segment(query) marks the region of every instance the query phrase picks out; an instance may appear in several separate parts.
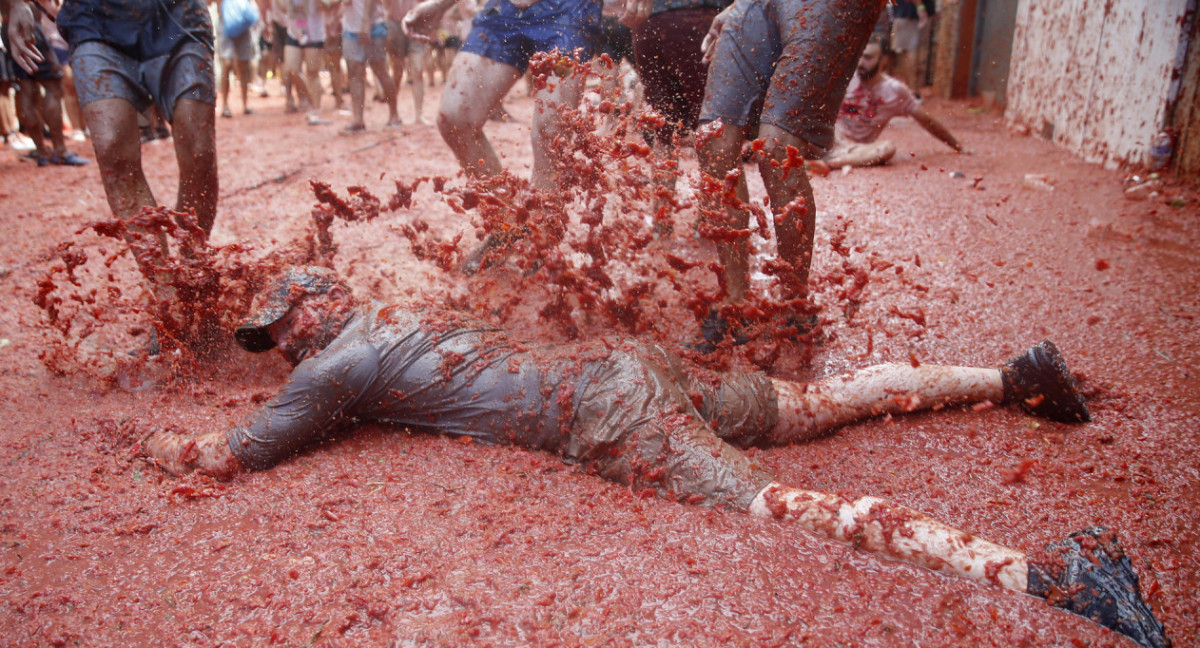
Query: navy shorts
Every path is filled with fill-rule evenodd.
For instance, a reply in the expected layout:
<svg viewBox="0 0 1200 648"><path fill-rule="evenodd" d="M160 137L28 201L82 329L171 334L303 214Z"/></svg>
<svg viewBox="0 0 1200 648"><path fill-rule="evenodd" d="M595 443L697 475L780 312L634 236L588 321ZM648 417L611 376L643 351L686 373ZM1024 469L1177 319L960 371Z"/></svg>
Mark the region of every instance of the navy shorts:
<svg viewBox="0 0 1200 648"><path fill-rule="evenodd" d="M191 99L214 105L216 100L212 50L201 43L185 40L172 53L143 61L139 61L101 41L87 41L77 46L73 52L76 91L81 105L104 99L118 98L130 101L140 113L155 102L166 120L172 122L175 107L180 99Z"/></svg>
<svg viewBox="0 0 1200 648"><path fill-rule="evenodd" d="M833 144L834 125L846 88L883 7L882 0L760 0L734 4L710 66L700 121L721 121L743 127L765 122L784 130L823 150Z"/></svg>
<svg viewBox="0 0 1200 648"><path fill-rule="evenodd" d="M602 3L598 0L541 0L524 9L516 7L508 0L489 0L473 21L472 27L461 51L473 53L513 67L523 74L527 70L530 59L535 53L557 51L566 54L574 54L579 49L580 59L589 59L599 38Z"/></svg>

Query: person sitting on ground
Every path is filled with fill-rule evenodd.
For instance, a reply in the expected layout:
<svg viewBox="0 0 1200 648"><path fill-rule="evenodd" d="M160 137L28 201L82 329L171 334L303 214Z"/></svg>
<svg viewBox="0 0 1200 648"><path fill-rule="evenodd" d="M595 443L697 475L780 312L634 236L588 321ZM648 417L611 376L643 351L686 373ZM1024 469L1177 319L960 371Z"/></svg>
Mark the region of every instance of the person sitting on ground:
<svg viewBox="0 0 1200 648"><path fill-rule="evenodd" d="M42 29L33 19L31 8L43 17L49 11L35 0L27 4L19 0L12 0L16 5L5 16L11 15L10 22L3 34L5 47L16 64L13 69L17 85L16 107L19 120L36 147L27 155L41 167L52 165L78 166L89 164L88 160L66 148L63 122L62 81L64 74L57 55ZM23 49L37 53L37 60L22 62L21 53ZM50 147L45 142L47 133L50 139Z"/></svg>
<svg viewBox="0 0 1200 648"><path fill-rule="evenodd" d="M368 63L376 78L382 86L389 113L386 127L393 128L402 125L397 111L398 89L388 69L385 50L388 34L382 0L348 0L343 21L345 32L343 38L343 54L347 64L353 121L342 130L343 135L364 132L366 128L364 119L366 83L366 67Z"/></svg>
<svg viewBox="0 0 1200 648"><path fill-rule="evenodd" d="M176 211L194 210L200 229L210 234L215 218L218 190L215 136L215 78L213 68L213 29L203 0L167 0L150 4L105 0L65 0L56 20L60 31L70 46L76 88L96 155L110 208L117 217L127 220L145 207L158 205L143 173L137 114L155 102L177 133L174 142L180 173ZM45 58L32 45L33 12L26 0L0 0L0 6L10 7L8 29L15 61L29 73Z"/></svg>
<svg viewBox="0 0 1200 648"><path fill-rule="evenodd" d="M1165 632L1137 591L1137 578L1110 531L1092 528L1049 547L1053 559L1041 564L1020 551L988 542L901 505L873 497L854 499L782 485L737 447L788 444L813 439L841 425L872 416L984 400L1021 406L1036 414L1064 422L1087 422L1090 413L1056 346L1046 341L999 368L885 365L807 384L772 379L762 374L731 373L709 378L685 369L680 359L658 345L608 340L542 347L515 344L503 332L456 313L417 311L354 298L349 288L329 268L292 268L254 297L249 319L234 332L239 344L253 353L278 348L295 368L281 392L256 412L245 426L194 436L159 431L144 442L143 452L166 471L178 475L196 469L222 479L244 470L265 470L338 431L370 421L544 450L635 491L789 521L809 531L881 555L1042 598L1123 633L1146 646L1165 646Z"/></svg>
<svg viewBox="0 0 1200 648"><path fill-rule="evenodd" d="M856 76L852 79L842 102L835 128L835 145L823 159L830 168L871 166L885 163L895 155L896 147L891 141L877 139L892 118L910 116L929 133L960 154L966 152L961 144L940 122L925 110L906 84L884 72L886 61L893 55L886 39L875 39L865 47L859 62Z"/></svg>

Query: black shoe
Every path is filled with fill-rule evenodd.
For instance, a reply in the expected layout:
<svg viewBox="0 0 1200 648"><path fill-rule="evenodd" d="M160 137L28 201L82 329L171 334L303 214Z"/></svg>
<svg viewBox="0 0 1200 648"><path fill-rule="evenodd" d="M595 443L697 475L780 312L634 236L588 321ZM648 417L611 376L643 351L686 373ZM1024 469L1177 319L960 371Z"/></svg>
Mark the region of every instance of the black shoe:
<svg viewBox="0 0 1200 648"><path fill-rule="evenodd" d="M732 328L730 322L720 314L718 310L713 307L701 321L700 334L700 340L689 345L690 350L707 355L715 352L720 344L730 333ZM737 346L746 344L749 340L739 329L733 332L733 344Z"/></svg>
<svg viewBox="0 0 1200 648"><path fill-rule="evenodd" d="M1031 413L1060 422L1074 423L1090 421L1090 414L1074 378L1053 342L1045 341L1029 349L1026 353L1011 360L1001 368L1005 403L1017 403Z"/></svg>
<svg viewBox="0 0 1200 648"><path fill-rule="evenodd" d="M1113 532L1101 527L1092 527L1073 534L1065 540L1051 544L1046 549L1053 561L1047 564L1028 563L1027 593L1047 599L1049 604L1077 614L1124 635L1146 648L1168 648L1171 644L1164 629L1140 594L1137 576Z"/></svg>

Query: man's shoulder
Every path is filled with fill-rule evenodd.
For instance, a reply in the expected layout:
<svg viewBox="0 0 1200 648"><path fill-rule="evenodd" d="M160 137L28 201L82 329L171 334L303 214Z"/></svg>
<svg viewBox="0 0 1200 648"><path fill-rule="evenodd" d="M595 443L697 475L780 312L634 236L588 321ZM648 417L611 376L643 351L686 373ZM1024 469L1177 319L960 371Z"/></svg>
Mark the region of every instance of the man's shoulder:
<svg viewBox="0 0 1200 648"><path fill-rule="evenodd" d="M875 94L885 101L891 101L907 103L916 103L916 98L913 92L909 86L901 80L883 73L880 83L876 84Z"/></svg>

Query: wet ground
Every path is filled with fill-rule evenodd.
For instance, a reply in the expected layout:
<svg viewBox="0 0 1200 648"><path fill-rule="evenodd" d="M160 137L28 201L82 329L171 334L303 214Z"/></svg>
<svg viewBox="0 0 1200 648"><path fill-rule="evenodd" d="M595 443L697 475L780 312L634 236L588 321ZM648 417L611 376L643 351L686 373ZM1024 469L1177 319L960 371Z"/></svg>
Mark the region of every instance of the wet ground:
<svg viewBox="0 0 1200 648"><path fill-rule="evenodd" d="M134 454L135 443L155 428L202 432L235 426L280 385L288 370L282 359L224 351L182 370L169 354L144 363L124 352L145 346L145 320L127 312L71 351L106 361L59 376L38 357L60 344L32 299L64 240L100 259L116 242L75 231L109 215L96 167L39 169L8 156L0 160L0 205L7 232L0 248L0 645L670 645L674 646L785 645L1128 645L1124 639L1036 600L869 556L776 522L637 496L540 453L367 427L270 470L221 483L202 477L168 478ZM1004 545L1031 551L1090 524L1118 530L1151 602L1178 647L1200 645L1199 425L1200 293L1196 288L1200 224L1195 194L1179 207L1160 197L1134 202L1122 197L1123 174L1089 165L1041 140L1009 134L997 112L934 100L929 107L976 154L959 157L908 121L888 129L901 152L888 167L814 178L819 214L814 274L825 334L810 358L785 350L773 367L778 376L804 379L884 361L993 365L1043 339L1053 339L1085 379L1094 421L1062 426L1004 408L950 410L856 424L812 444L752 452L784 482L813 489L888 497ZM456 173L457 165L431 126L382 131L383 110L371 104L366 135L338 137L335 126L307 127L273 98L252 100L258 115L218 120L221 196L214 243L252 243L261 254L304 234L315 202L307 181L320 179L342 193L355 184L387 197L397 181ZM437 235L473 237L468 216L457 214L427 188L417 192L414 206L363 224L336 224L337 266L359 292L402 301L456 287L456 279L413 257L399 226L418 214ZM516 120L488 128L507 164L527 175L530 101L519 96L508 103ZM160 200L174 195L176 167L169 142L144 147L147 173ZM691 341L695 324L667 304L651 334L679 346ZM683 210L673 239L655 244L692 259L713 253L691 236L694 210ZM111 284L137 294L132 263L114 262ZM855 268L868 282L851 296ZM407 93L400 112L411 123Z"/></svg>

